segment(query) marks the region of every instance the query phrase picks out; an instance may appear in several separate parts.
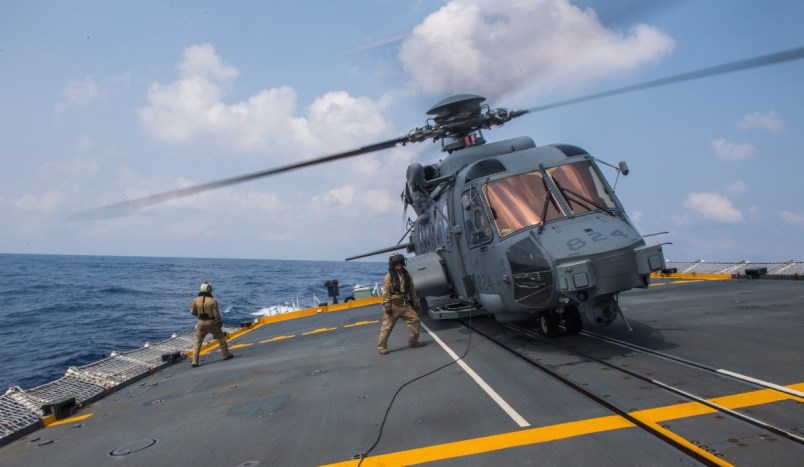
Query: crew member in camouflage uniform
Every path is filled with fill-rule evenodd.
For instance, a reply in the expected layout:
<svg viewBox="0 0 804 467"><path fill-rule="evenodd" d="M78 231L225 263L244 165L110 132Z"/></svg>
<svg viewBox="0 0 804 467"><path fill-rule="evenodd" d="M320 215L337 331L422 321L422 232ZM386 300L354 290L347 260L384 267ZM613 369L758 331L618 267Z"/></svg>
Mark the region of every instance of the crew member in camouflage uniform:
<svg viewBox="0 0 804 467"><path fill-rule="evenodd" d="M212 295L212 285L206 281L200 285L200 291L197 296L193 301L191 308L191 314L198 318L196 328L195 341L192 358L192 367L199 367L199 355L202 343L207 334L211 333L218 342L225 361L235 356L229 352L225 336L222 330L222 321L218 306L218 302Z"/></svg>
<svg viewBox="0 0 804 467"><path fill-rule="evenodd" d="M409 330L408 342L410 347L422 347L426 344L419 341L420 325L420 320L417 312L420 306L419 298L416 293L409 273L405 268L405 257L400 254L394 254L389 257L389 271L385 276L383 286L383 304L384 314L378 344L378 352L383 355L388 354L387 345L387 340L396 322L400 318L404 320L408 326Z"/></svg>

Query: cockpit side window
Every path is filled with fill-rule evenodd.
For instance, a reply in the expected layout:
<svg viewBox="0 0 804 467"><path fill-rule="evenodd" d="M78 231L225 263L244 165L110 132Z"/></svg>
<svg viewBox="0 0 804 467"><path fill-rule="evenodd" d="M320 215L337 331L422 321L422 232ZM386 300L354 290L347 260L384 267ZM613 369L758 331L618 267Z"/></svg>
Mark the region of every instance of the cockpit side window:
<svg viewBox="0 0 804 467"><path fill-rule="evenodd" d="M552 195L546 188L540 172L536 171L489 182L482 187L494 217L495 224L501 236L511 233L524 228L564 217Z"/></svg>
<svg viewBox="0 0 804 467"><path fill-rule="evenodd" d="M547 169L547 173L552 178L566 200L574 214L581 214L586 212L609 209L618 209L616 203L608 192L604 183L590 161L580 161Z"/></svg>
<svg viewBox="0 0 804 467"><path fill-rule="evenodd" d="M478 191L473 189L463 194L463 196L468 202L464 211L466 240L470 247L481 245L489 242L492 238L492 231L489 220L483 208L483 204Z"/></svg>

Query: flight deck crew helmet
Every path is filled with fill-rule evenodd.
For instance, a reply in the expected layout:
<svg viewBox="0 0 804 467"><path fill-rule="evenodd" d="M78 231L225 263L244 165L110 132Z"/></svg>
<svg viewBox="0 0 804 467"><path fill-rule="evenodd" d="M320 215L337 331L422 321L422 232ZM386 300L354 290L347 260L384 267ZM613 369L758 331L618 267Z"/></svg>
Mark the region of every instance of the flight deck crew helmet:
<svg viewBox="0 0 804 467"><path fill-rule="evenodd" d="M212 285L208 282L203 282L200 287L200 292L205 293L211 293L212 291Z"/></svg>
<svg viewBox="0 0 804 467"><path fill-rule="evenodd" d="M395 263L401 263L404 267L406 263L406 261L405 257L401 254L394 254L389 257L389 268L393 268Z"/></svg>

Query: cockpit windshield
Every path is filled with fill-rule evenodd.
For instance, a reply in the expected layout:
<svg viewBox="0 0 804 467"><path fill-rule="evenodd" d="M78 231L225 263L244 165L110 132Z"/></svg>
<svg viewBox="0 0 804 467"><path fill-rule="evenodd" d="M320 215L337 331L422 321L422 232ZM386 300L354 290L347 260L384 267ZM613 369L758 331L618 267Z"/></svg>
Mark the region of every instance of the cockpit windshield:
<svg viewBox="0 0 804 467"><path fill-rule="evenodd" d="M500 235L504 236L517 230L566 217L558 201L559 194L550 192L540 170L528 173L516 175L484 184L482 188ZM565 200L573 215L602 210L611 214L611 210L617 209L616 203L590 161L580 161L545 169L560 192L560 197Z"/></svg>
<svg viewBox="0 0 804 467"><path fill-rule="evenodd" d="M482 186L492 212L499 233L503 236L526 227L541 224L543 219L547 221L564 217L551 193L547 189L540 172L536 171L490 182Z"/></svg>
<svg viewBox="0 0 804 467"><path fill-rule="evenodd" d="M617 209L617 206L607 190L605 185L599 177L597 172L589 161L582 161L546 169L547 173L553 180L569 204L574 215L592 211Z"/></svg>

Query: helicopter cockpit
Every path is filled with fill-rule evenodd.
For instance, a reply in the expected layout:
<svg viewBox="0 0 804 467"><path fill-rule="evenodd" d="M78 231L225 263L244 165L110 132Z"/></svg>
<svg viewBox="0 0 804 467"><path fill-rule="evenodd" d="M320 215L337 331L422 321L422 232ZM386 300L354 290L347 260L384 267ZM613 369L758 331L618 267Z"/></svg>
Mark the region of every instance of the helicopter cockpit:
<svg viewBox="0 0 804 467"><path fill-rule="evenodd" d="M481 186L487 200L499 234L503 237L525 228L568 217L572 217L590 212L603 211L610 213L621 208L606 188L599 175L590 161L586 160L549 168L544 171L547 177L539 170L491 181Z"/></svg>

